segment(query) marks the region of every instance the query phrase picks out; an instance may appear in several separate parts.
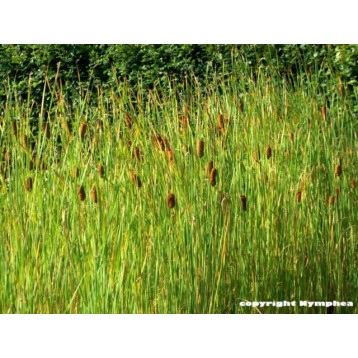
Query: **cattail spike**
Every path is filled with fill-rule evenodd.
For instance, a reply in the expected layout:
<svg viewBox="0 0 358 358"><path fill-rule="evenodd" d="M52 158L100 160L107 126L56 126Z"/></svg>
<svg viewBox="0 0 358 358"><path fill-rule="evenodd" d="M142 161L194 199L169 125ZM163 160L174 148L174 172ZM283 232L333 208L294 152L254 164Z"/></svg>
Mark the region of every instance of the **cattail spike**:
<svg viewBox="0 0 358 358"><path fill-rule="evenodd" d="M169 209L171 209L175 207L176 203L176 199L174 194L173 193L169 193L167 197L167 205Z"/></svg>
<svg viewBox="0 0 358 358"><path fill-rule="evenodd" d="M196 148L197 150L197 154L199 158L203 157L204 153L204 142L203 140L199 140L198 139Z"/></svg>
<svg viewBox="0 0 358 358"><path fill-rule="evenodd" d="M215 186L216 185L217 169L215 168L213 168L210 173L210 182L211 186Z"/></svg>
<svg viewBox="0 0 358 358"><path fill-rule="evenodd" d="M245 195L241 195L240 200L241 198L242 210L245 211L247 210L247 199Z"/></svg>
<svg viewBox="0 0 358 358"><path fill-rule="evenodd" d="M85 191L83 186L82 185L77 187L78 194L78 198L80 201L84 201L86 198L86 196Z"/></svg>

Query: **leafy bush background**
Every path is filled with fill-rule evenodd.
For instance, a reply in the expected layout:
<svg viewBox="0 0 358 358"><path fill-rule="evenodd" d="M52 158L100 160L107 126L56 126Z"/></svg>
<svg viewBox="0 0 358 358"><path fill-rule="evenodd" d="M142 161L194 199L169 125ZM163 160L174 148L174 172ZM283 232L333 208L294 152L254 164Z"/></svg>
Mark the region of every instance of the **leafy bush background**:
<svg viewBox="0 0 358 358"><path fill-rule="evenodd" d="M337 76L351 87L357 85L358 71L358 45L353 45L0 45L0 100L4 100L6 96L6 88L9 84L16 87L17 94L22 98L27 99L30 82L32 99L41 101L46 78L51 82L55 77L59 65L59 78L63 88L71 93L78 90L81 83L87 83L90 79L104 87L109 86L120 80L126 79L135 91L140 80L142 88L151 88L155 85L165 85L167 76L172 80L182 81L186 75L193 75L200 80L204 80L217 71L223 76L231 74L245 64L251 67L253 72L263 70L271 65L275 66L282 75L293 77L312 68L319 76L319 80L324 81L327 76Z"/></svg>

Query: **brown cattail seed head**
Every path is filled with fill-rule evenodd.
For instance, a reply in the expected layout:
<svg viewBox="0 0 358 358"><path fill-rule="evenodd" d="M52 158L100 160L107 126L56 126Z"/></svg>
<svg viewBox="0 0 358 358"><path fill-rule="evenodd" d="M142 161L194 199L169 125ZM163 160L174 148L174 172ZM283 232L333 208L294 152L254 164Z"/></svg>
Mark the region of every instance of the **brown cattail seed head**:
<svg viewBox="0 0 358 358"><path fill-rule="evenodd" d="M325 121L326 119L326 106L321 106L321 111L322 117Z"/></svg>
<svg viewBox="0 0 358 358"><path fill-rule="evenodd" d="M155 134L154 136L154 140L157 146L163 151L165 151L165 143L163 139L159 134Z"/></svg>
<svg viewBox="0 0 358 358"><path fill-rule="evenodd" d="M301 202L302 194L300 190L299 193L298 191L296 195L297 201L297 202Z"/></svg>
<svg viewBox="0 0 358 358"><path fill-rule="evenodd" d="M293 132L290 132L289 134L289 138L292 143L294 142L294 136Z"/></svg>
<svg viewBox="0 0 358 358"><path fill-rule="evenodd" d="M351 183L351 188L354 189L355 189L356 185L356 181L354 180L352 180Z"/></svg>
<svg viewBox="0 0 358 358"><path fill-rule="evenodd" d="M343 97L345 96L345 92L344 87L342 83L339 83L338 88L341 95Z"/></svg>
<svg viewBox="0 0 358 358"><path fill-rule="evenodd" d="M215 186L216 184L217 169L215 168L213 168L210 173L210 182L211 186Z"/></svg>
<svg viewBox="0 0 358 358"><path fill-rule="evenodd" d="M245 111L244 110L244 105L242 101L243 100L239 100L238 105L241 112Z"/></svg>
<svg viewBox="0 0 358 358"><path fill-rule="evenodd" d="M103 131L104 128L103 121L102 119L98 118L96 122L97 122L97 127L99 131Z"/></svg>
<svg viewBox="0 0 358 358"><path fill-rule="evenodd" d="M210 175L213 168L213 161L211 160L207 162L206 170L206 174L207 178L211 179L210 178Z"/></svg>
<svg viewBox="0 0 358 358"><path fill-rule="evenodd" d="M333 205L335 201L335 197L332 195L329 196L328 204L329 206Z"/></svg>
<svg viewBox="0 0 358 358"><path fill-rule="evenodd" d="M91 191L91 198L94 203L97 203L98 202L97 193L96 187L94 186Z"/></svg>
<svg viewBox="0 0 358 358"><path fill-rule="evenodd" d="M127 128L131 129L132 127L132 121L131 116L127 113L125 116L125 121Z"/></svg>
<svg viewBox="0 0 358 358"><path fill-rule="evenodd" d="M340 164L337 164L335 167L335 176L337 177L341 176L342 172L342 168Z"/></svg>
<svg viewBox="0 0 358 358"><path fill-rule="evenodd" d="M131 179L134 184L139 188L141 188L142 184L142 183L138 175L134 173L131 173Z"/></svg>
<svg viewBox="0 0 358 358"><path fill-rule="evenodd" d="M141 160L140 151L139 147L135 147L134 150L134 156L138 162Z"/></svg>
<svg viewBox="0 0 358 358"><path fill-rule="evenodd" d="M104 168L102 164L100 162L97 167L97 171L100 177L103 178L104 176Z"/></svg>
<svg viewBox="0 0 358 358"><path fill-rule="evenodd" d="M167 199L167 205L169 209L171 209L175 207L176 203L175 195L173 193L169 193L171 194L168 194Z"/></svg>
<svg viewBox="0 0 358 358"><path fill-rule="evenodd" d="M33 170L34 166L34 164L33 160L30 160L28 166L29 166L29 170Z"/></svg>
<svg viewBox="0 0 358 358"><path fill-rule="evenodd" d="M272 155L272 150L269 144L266 148L266 153L267 159L270 159Z"/></svg>
<svg viewBox="0 0 358 358"><path fill-rule="evenodd" d="M33 179L30 177L26 179L26 183L25 184L26 190L30 192L32 190L33 186Z"/></svg>
<svg viewBox="0 0 358 358"><path fill-rule="evenodd" d="M247 199L245 195L241 195L240 200L241 198L242 210L245 211L247 210Z"/></svg>
<svg viewBox="0 0 358 358"><path fill-rule="evenodd" d="M197 143L196 147L198 158L203 157L204 153L204 141L202 140L198 140Z"/></svg>
<svg viewBox="0 0 358 358"><path fill-rule="evenodd" d="M26 149L28 146L28 137L25 135L23 135L23 144Z"/></svg>
<svg viewBox="0 0 358 358"><path fill-rule="evenodd" d="M224 124L223 115L220 113L218 116L218 126L220 131L222 131L224 128Z"/></svg>
<svg viewBox="0 0 358 358"><path fill-rule="evenodd" d="M260 161L260 156L259 152L255 151L253 153L253 161L259 163Z"/></svg>
<svg viewBox="0 0 358 358"><path fill-rule="evenodd" d="M86 131L87 127L85 122L83 122L80 124L79 131L79 136L81 139L85 139L84 138Z"/></svg>
<svg viewBox="0 0 358 358"><path fill-rule="evenodd" d="M171 148L170 147L167 151L168 158L171 165L174 165L174 156L173 152Z"/></svg>
<svg viewBox="0 0 358 358"><path fill-rule="evenodd" d="M75 166L72 167L72 172L71 174L73 179L75 179L79 177L79 169Z"/></svg>
<svg viewBox="0 0 358 358"><path fill-rule="evenodd" d="M83 186L79 186L77 187L78 191L78 198L80 201L84 201L86 198L86 196L85 191Z"/></svg>

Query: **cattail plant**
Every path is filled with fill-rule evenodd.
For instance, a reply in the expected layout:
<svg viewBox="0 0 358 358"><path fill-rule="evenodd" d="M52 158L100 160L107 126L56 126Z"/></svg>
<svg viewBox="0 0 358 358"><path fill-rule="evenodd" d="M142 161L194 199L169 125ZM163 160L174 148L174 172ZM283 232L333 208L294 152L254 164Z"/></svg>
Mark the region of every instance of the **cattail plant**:
<svg viewBox="0 0 358 358"><path fill-rule="evenodd" d="M203 157L204 153L204 141L201 139L197 141L196 149L198 157L200 158Z"/></svg>
<svg viewBox="0 0 358 358"><path fill-rule="evenodd" d="M244 110L244 104L242 100L239 100L238 105L240 111L243 112Z"/></svg>
<svg viewBox="0 0 358 358"><path fill-rule="evenodd" d="M32 191L33 185L33 179L30 177L29 176L26 180L25 185L25 187L28 192Z"/></svg>
<svg viewBox="0 0 358 358"><path fill-rule="evenodd" d="M167 205L169 209L171 209L175 207L176 203L176 199L174 194L173 193L169 193L167 197Z"/></svg>
<svg viewBox="0 0 358 358"><path fill-rule="evenodd" d="M132 120L131 116L127 113L125 116L125 121L127 128L131 129L132 127Z"/></svg>
<svg viewBox="0 0 358 358"><path fill-rule="evenodd" d="M139 147L135 147L133 152L134 154L134 156L139 163L141 160L140 150Z"/></svg>
<svg viewBox="0 0 358 358"><path fill-rule="evenodd" d="M97 171L100 177L103 178L104 176L104 168L102 164L100 162L97 166Z"/></svg>
<svg viewBox="0 0 358 358"><path fill-rule="evenodd" d="M131 180L135 186L136 185L139 189L140 188L142 187L142 183L139 176L135 173L132 172L131 175Z"/></svg>
<svg viewBox="0 0 358 358"><path fill-rule="evenodd" d="M321 114L323 119L326 120L326 114L327 116L326 110L326 106L322 105L324 106L321 106Z"/></svg>
<svg viewBox="0 0 358 358"><path fill-rule="evenodd" d="M351 183L351 188L354 189L355 189L356 185L356 181L354 180L352 180Z"/></svg>
<svg viewBox="0 0 358 358"><path fill-rule="evenodd" d="M293 132L289 132L289 138L292 144L294 141L294 136Z"/></svg>
<svg viewBox="0 0 358 358"><path fill-rule="evenodd" d="M174 165L174 154L171 148L168 148L167 153L169 161L170 164L173 165Z"/></svg>
<svg viewBox="0 0 358 358"><path fill-rule="evenodd" d="M80 124L79 131L79 136L81 140L83 140L85 136L87 128L87 126L85 122L83 122Z"/></svg>
<svg viewBox="0 0 358 358"><path fill-rule="evenodd" d="M211 172L210 173L210 182L211 186L215 186L216 184L217 173L217 169L216 168L212 168Z"/></svg>
<svg viewBox="0 0 358 358"><path fill-rule="evenodd" d="M342 97L346 96L345 95L345 92L343 84L340 82L338 86L339 91Z"/></svg>
<svg viewBox="0 0 358 358"><path fill-rule="evenodd" d="M296 195L297 201L297 202L301 202L302 194L301 190L300 192L299 190Z"/></svg>
<svg viewBox="0 0 358 358"><path fill-rule="evenodd" d="M266 148L266 155L267 159L270 159L272 155L272 150L269 144Z"/></svg>
<svg viewBox="0 0 358 358"><path fill-rule="evenodd" d="M221 132L224 130L224 124L223 115L220 113L218 116L218 127Z"/></svg>
<svg viewBox="0 0 358 358"><path fill-rule="evenodd" d="M156 134L158 133L154 134L154 140L157 146L163 151L165 151L165 143L163 139L160 134Z"/></svg>
<svg viewBox="0 0 358 358"><path fill-rule="evenodd" d="M78 199L81 201L83 201L87 198L86 197L85 191L83 186L81 185L82 186L77 186Z"/></svg>
<svg viewBox="0 0 358 358"><path fill-rule="evenodd" d="M208 179L210 179L210 175L213 168L213 161L211 160L207 162L206 169L206 175Z"/></svg>
<svg viewBox="0 0 358 358"><path fill-rule="evenodd" d="M335 197L332 195L329 196L328 205L329 207L333 205L335 202Z"/></svg>
<svg viewBox="0 0 358 358"><path fill-rule="evenodd" d="M97 203L98 202L97 191L95 186L94 186L91 191L91 198L94 203Z"/></svg>
<svg viewBox="0 0 358 358"><path fill-rule="evenodd" d="M25 134L24 134L22 138L23 144L25 148L28 148L28 143L29 145L28 138Z"/></svg>
<svg viewBox="0 0 358 358"><path fill-rule="evenodd" d="M247 210L247 199L245 195L241 195L240 198L241 200L242 210L245 211Z"/></svg>
<svg viewBox="0 0 358 358"><path fill-rule="evenodd" d="M342 173L342 167L340 163L339 163L335 166L335 170L334 173L336 177L340 177Z"/></svg>
<svg viewBox="0 0 358 358"><path fill-rule="evenodd" d="M75 179L79 177L79 169L75 166L73 166L72 169L71 175L73 179Z"/></svg>

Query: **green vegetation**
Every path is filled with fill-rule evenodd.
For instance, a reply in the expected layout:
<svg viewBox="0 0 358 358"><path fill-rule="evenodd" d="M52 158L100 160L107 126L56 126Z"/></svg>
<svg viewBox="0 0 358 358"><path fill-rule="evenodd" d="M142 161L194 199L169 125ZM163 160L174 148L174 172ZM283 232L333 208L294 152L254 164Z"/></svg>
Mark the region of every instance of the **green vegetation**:
<svg viewBox="0 0 358 358"><path fill-rule="evenodd" d="M158 83L148 84L141 80L133 87L131 78L119 80L117 74L107 74L112 80L105 86L95 82L95 73L89 74L89 82L78 85L76 92L67 92L61 79L61 70L43 78L41 101L32 101L31 80L25 96L11 80L4 88L5 99L0 110L0 228L0 313L231 313L324 313L326 308L272 307L255 309L239 306L240 301L306 300L313 301L353 301L356 306L335 308L336 313L357 313L358 290L357 209L357 120L355 110L357 103L357 87L336 72L323 73L315 65L308 71L298 68L295 76L283 75L281 65L258 66L254 72L250 62L242 60L219 68L203 81L189 74L181 81L172 81L164 74ZM206 169L210 160L215 171Z"/></svg>

